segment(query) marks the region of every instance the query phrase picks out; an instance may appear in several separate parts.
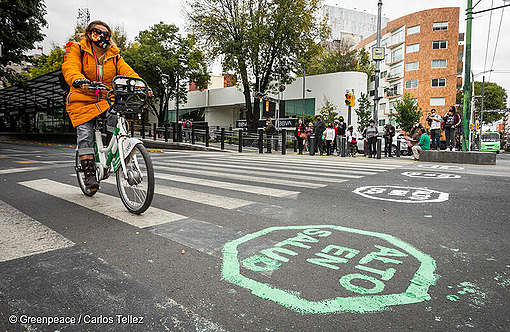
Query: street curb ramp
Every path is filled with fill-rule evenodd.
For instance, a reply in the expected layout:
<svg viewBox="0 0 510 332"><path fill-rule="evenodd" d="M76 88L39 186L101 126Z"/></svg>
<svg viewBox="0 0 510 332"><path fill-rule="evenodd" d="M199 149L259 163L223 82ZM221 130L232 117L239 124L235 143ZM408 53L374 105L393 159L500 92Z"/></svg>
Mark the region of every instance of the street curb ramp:
<svg viewBox="0 0 510 332"><path fill-rule="evenodd" d="M468 164L489 165L496 165L496 153L490 152L484 152L470 151L466 152L460 151L443 151L429 150L421 151L419 160L427 162L454 163Z"/></svg>

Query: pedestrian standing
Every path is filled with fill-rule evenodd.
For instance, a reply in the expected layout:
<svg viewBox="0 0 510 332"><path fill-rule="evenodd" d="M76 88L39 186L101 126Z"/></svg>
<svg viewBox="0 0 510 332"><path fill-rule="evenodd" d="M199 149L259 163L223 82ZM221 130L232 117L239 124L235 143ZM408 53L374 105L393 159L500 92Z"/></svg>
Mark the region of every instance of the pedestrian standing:
<svg viewBox="0 0 510 332"><path fill-rule="evenodd" d="M341 150L342 137L344 137L346 133L346 122L345 124L344 119L341 115L336 126L336 134L335 138L337 155L339 156L341 152L340 150Z"/></svg>
<svg viewBox="0 0 510 332"><path fill-rule="evenodd" d="M272 143L272 138L275 133L276 133L276 129L272 123L270 119L266 119L266 125L264 128L265 133L266 131L266 135L268 140L268 144L271 145Z"/></svg>
<svg viewBox="0 0 510 332"><path fill-rule="evenodd" d="M318 149L320 151L320 155L323 155L324 151L324 142L322 138L323 134L326 129L326 125L324 121L323 122L322 117L321 115L317 115L316 117L317 121L314 125L314 134L316 142L315 143L315 153Z"/></svg>
<svg viewBox="0 0 510 332"><path fill-rule="evenodd" d="M311 137L313 133L313 124L314 123L310 122L309 123L305 130L306 137L305 146L305 150L311 153L311 150L310 150L312 147Z"/></svg>
<svg viewBox="0 0 510 332"><path fill-rule="evenodd" d="M298 145L298 154L301 155L303 154L303 150L304 146L303 142L307 139L307 136L305 132L306 130L305 126L302 119L300 118L299 117L298 122L298 123L295 130L295 137L297 141Z"/></svg>
<svg viewBox="0 0 510 332"><path fill-rule="evenodd" d="M368 150L369 158L376 157L376 146L377 142L378 130L376 126L375 127L375 122L374 120L370 120L369 125L365 130L364 135L365 141L367 142L368 146Z"/></svg>
<svg viewBox="0 0 510 332"><path fill-rule="evenodd" d="M415 160L419 160L419 158L421 151L426 150L430 150L430 138L424 130L418 129L416 133L420 135L420 138L418 144L415 144L412 148L413 155Z"/></svg>
<svg viewBox="0 0 510 332"><path fill-rule="evenodd" d="M326 143L326 152L328 156L333 152L333 143L335 139L335 136L336 134L332 124L330 123L327 129L325 130L324 135Z"/></svg>
<svg viewBox="0 0 510 332"><path fill-rule="evenodd" d="M459 126L461 121L460 116L456 113L455 106L451 106L448 112L443 119L443 126L445 131L446 139L446 146L450 148L450 152L454 149L455 145L455 129Z"/></svg>
<svg viewBox="0 0 510 332"><path fill-rule="evenodd" d="M434 149L439 150L440 148L441 126L442 118L439 114L438 115L435 109L431 109L431 111L428 115L427 120L430 126L431 140L431 148Z"/></svg>
<svg viewBox="0 0 510 332"><path fill-rule="evenodd" d="M357 144L356 137L353 130L353 126L349 126L346 133L347 137L347 142L349 151L349 155L352 157L355 157L357 153Z"/></svg>
<svg viewBox="0 0 510 332"><path fill-rule="evenodd" d="M395 134L395 128L391 123L387 123L384 127L385 150L385 154L389 157L392 157L392 148L393 138Z"/></svg>

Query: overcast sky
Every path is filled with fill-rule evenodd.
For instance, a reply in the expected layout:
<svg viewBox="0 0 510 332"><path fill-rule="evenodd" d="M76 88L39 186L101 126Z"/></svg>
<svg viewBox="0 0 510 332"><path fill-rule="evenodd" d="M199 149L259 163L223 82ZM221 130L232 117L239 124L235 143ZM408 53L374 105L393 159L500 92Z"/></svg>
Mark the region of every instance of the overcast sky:
<svg viewBox="0 0 510 332"><path fill-rule="evenodd" d="M73 32L77 16L78 8L89 8L91 20L98 19L104 20L112 26L119 25L125 29L129 40L133 40L140 30L148 29L152 25L161 21L175 24L182 29L185 27L183 0L131 0L117 1L63 0L46 0L48 28L44 30L46 38L43 44L45 54L50 51L52 43L63 45ZM492 11L492 20L489 40L488 35L490 16L490 12L476 15L473 21L472 61L472 71L476 74L484 71L485 56L488 49L485 71L491 69L496 41L502 10ZM460 32L465 32L465 12L467 0L383 0L383 15L392 20L410 13L431 8L444 7L460 7ZM506 73L491 72L490 80L504 87L510 96L510 38L508 34L510 30L510 7L505 8L493 69L500 71L506 71ZM358 10L376 14L378 0L324 0L326 4L335 5L345 8ZM481 0L475 11L499 6L504 4L504 0ZM213 74L220 74L221 68L217 65L212 68ZM483 75L479 75L474 78L481 81ZM479 0L473 0L474 5ZM487 73L486 80L490 79Z"/></svg>

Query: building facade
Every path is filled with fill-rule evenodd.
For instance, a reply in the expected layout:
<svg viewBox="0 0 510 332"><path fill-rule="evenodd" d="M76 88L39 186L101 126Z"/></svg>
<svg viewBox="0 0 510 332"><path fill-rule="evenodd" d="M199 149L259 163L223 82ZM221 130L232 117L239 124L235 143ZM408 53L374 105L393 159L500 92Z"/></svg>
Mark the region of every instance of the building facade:
<svg viewBox="0 0 510 332"><path fill-rule="evenodd" d="M383 97L379 102L378 118L380 127L389 121L394 123L390 115L395 111L395 102L402 97L405 93L409 93L416 101L422 112L421 122L425 125L425 120L430 109L435 108L441 116L446 113L450 106L455 105L457 91L462 88L463 60L464 47L463 42L463 34L459 34L459 8L454 6L449 8L435 8L410 14L389 22L382 31L381 46L385 48L385 60L380 62L380 87L378 95ZM371 54L371 49L376 46L376 33L361 42L356 48L366 48ZM375 94L374 78L371 78L368 89L371 97Z"/></svg>

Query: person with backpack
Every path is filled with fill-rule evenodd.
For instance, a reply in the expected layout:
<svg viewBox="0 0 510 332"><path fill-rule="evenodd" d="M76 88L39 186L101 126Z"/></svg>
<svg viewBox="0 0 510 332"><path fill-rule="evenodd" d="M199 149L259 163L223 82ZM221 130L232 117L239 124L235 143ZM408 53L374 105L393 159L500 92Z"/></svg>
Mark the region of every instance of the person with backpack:
<svg viewBox="0 0 510 332"><path fill-rule="evenodd" d="M456 128L460 125L461 121L460 115L456 111L455 106L451 106L451 107L447 113L443 118L442 124L445 132L446 138L446 146L450 148L450 152L454 149L455 145L455 132Z"/></svg>
<svg viewBox="0 0 510 332"><path fill-rule="evenodd" d="M384 127L385 150L385 154L389 157L392 157L391 151L392 153L393 138L395 134L395 128L391 123L387 123Z"/></svg>
<svg viewBox="0 0 510 332"><path fill-rule="evenodd" d="M66 109L72 124L76 129L78 153L80 161L85 177L84 181L87 188L96 192L99 186L95 173L94 150L94 125L97 117L104 114L110 108L104 96L87 89L91 81L97 81L111 87L113 78L118 75L140 78L138 74L128 65L120 55L120 51L111 39L112 30L106 23L97 20L90 23L86 28L80 43L70 42L66 44L67 48L64 57L64 61L62 65L62 73L66 83L69 87L69 91L66 97ZM113 130L116 125L117 118L111 115L106 122L110 138ZM149 97L153 92L149 91Z"/></svg>

